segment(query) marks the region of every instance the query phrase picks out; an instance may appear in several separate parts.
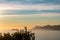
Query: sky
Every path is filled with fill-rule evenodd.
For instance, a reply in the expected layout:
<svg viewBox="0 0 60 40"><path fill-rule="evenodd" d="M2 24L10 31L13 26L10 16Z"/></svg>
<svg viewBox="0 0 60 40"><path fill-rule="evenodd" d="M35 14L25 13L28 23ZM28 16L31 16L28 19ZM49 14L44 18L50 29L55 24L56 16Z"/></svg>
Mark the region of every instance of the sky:
<svg viewBox="0 0 60 40"><path fill-rule="evenodd" d="M60 25L60 0L0 0L0 29L10 29L14 28L12 29L17 28L19 29L20 27L20 29L26 26L31 29L32 28L34 28L32 27L39 25L37 26L51 25Z"/></svg>

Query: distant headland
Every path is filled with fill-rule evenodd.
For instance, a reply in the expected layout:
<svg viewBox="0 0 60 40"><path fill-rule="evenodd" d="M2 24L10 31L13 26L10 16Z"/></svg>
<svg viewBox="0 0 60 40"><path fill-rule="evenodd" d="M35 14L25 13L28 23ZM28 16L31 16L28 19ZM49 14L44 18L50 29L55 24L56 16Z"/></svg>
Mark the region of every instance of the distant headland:
<svg viewBox="0 0 60 40"><path fill-rule="evenodd" d="M60 25L56 25L50 26L52 25L47 25L45 26L35 26L34 30L35 29L39 29L50 30L60 30Z"/></svg>

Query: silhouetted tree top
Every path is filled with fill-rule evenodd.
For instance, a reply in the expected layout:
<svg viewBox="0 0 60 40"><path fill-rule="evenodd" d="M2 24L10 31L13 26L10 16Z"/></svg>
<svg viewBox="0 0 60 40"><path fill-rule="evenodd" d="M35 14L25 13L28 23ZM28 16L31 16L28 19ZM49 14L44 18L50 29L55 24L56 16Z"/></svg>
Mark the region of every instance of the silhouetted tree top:
<svg viewBox="0 0 60 40"><path fill-rule="evenodd" d="M0 35L0 40L35 40L35 34L30 32L31 31L27 31L27 27L26 26L24 31L26 32L23 32L23 33L19 31L17 33L17 31L11 34L9 33L4 33L2 37L2 35Z"/></svg>

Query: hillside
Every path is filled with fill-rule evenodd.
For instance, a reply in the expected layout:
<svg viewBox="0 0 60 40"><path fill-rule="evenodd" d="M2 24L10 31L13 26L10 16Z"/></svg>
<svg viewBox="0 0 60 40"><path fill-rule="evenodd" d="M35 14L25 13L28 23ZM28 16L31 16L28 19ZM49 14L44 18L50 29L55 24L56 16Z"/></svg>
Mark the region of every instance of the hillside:
<svg viewBox="0 0 60 40"><path fill-rule="evenodd" d="M52 30L60 30L60 25L56 25L50 26L52 25L48 25L44 26L36 26L35 29L41 29Z"/></svg>

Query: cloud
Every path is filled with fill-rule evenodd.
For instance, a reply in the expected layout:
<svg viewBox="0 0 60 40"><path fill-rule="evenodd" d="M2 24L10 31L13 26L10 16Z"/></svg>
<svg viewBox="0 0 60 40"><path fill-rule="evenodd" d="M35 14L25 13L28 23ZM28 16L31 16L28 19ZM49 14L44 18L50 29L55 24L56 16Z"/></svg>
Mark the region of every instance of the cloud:
<svg viewBox="0 0 60 40"><path fill-rule="evenodd" d="M33 14L37 14L48 13L55 13L60 14L60 10L5 10L4 13L1 12L2 15L22 15Z"/></svg>
<svg viewBox="0 0 60 40"><path fill-rule="evenodd" d="M54 13L42 13L40 14L33 14L21 15L0 15L0 19L1 17L4 18L12 18L10 17L15 18L24 18L35 17L60 17L60 14Z"/></svg>
<svg viewBox="0 0 60 40"><path fill-rule="evenodd" d="M13 5L7 4L0 4L0 9L3 10L51 10L56 9L60 9L60 5L43 5L45 4L38 5L40 4L36 5L15 5L11 4Z"/></svg>
<svg viewBox="0 0 60 40"><path fill-rule="evenodd" d="M48 3L55 4L60 4L60 0L0 0L0 2L4 3L8 3L19 4L43 4L47 3L48 5Z"/></svg>
<svg viewBox="0 0 60 40"><path fill-rule="evenodd" d="M35 15L36 14L37 15L37 14L41 16L41 14L44 14L45 15L46 14L47 15L46 13L51 13L55 15L54 13L56 13L56 16L58 12L60 14L60 5L54 5L54 4L60 4L60 1L59 0L0 0L0 15L6 14L6 16L11 14L15 15L16 14L18 15L20 14L20 15L23 14L25 16L24 14L29 15L31 14L31 15L34 14ZM26 5L26 4L29 4L29 5ZM48 15L51 15L51 14L48 14ZM32 5L30 5L31 3ZM49 4L51 4L49 5ZM43 12L41 13L41 12ZM44 13L45 12L45 14ZM11 16L12 16L12 15Z"/></svg>

